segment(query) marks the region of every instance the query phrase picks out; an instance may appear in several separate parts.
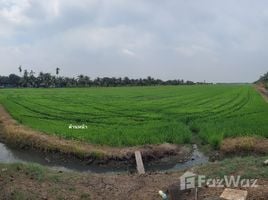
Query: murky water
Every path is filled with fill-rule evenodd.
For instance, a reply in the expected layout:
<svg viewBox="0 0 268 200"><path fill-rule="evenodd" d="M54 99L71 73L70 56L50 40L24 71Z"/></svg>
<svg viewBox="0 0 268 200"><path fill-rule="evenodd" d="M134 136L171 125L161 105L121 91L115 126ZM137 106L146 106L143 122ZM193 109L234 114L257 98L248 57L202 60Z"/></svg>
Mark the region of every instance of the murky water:
<svg viewBox="0 0 268 200"><path fill-rule="evenodd" d="M170 172L174 171L185 170L192 167L205 164L209 162L209 157L205 156L202 152L199 151L196 145L193 145L193 152L191 158L185 162L178 162L174 164L170 164L166 165L167 164L162 164L155 166L146 166L147 170L152 171L165 171Z"/></svg>
<svg viewBox="0 0 268 200"><path fill-rule="evenodd" d="M83 163L78 159L65 159L61 156L57 154L47 153L49 154L42 153L37 151L16 149L10 147L2 143L0 143L0 162L5 163L35 163L52 168L56 170L67 171L91 172L100 173L119 173L126 172L128 171L128 167L114 167L112 168L104 166L90 165Z"/></svg>
<svg viewBox="0 0 268 200"><path fill-rule="evenodd" d="M46 154L35 151L25 150L20 150L8 147L8 146L0 142L0 162L5 163L19 163L17 162L27 163L29 162L38 164L49 167L56 170L67 171L91 172L98 173L127 173L135 170L135 166L114 167L108 166L104 166L106 165L101 166L93 164L88 165L82 162L77 159L65 159L61 156L56 154ZM192 159L182 163L165 164L149 165L145 165L145 171L172 171L183 170L197 165L204 164L208 162L208 157L204 156L205 155L198 151L197 147L194 146L194 150L192 155Z"/></svg>

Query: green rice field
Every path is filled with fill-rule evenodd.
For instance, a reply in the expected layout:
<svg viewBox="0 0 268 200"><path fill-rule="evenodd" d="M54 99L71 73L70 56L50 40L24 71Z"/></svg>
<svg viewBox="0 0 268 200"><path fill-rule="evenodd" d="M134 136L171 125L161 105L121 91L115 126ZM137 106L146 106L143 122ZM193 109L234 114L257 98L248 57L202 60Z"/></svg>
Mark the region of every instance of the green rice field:
<svg viewBox="0 0 268 200"><path fill-rule="evenodd" d="M204 143L208 143L215 147L219 145L222 139L226 137L252 135L268 137L268 105L252 85L203 85L198 86L166 86L144 87L121 87L99 88L29 89L0 89L0 102L16 120L25 125L49 134L54 134L64 138L85 141L89 143L116 146L129 146L149 144L157 144L166 142L173 143L190 143L193 138L200 138ZM70 129L70 124L76 126L85 124L86 129Z"/></svg>

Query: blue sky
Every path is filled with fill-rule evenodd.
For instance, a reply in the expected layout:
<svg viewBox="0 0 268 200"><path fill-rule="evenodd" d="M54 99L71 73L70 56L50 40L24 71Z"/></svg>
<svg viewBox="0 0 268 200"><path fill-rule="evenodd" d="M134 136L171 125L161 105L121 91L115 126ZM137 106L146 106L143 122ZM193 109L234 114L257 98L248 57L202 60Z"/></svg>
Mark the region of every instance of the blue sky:
<svg viewBox="0 0 268 200"><path fill-rule="evenodd" d="M260 75L268 70L268 1L262 0L170 0L72 0L0 0L0 74L18 73L18 65L31 70L55 73L55 67L60 67L62 76L75 76L79 74L86 74L93 78L99 76L119 77L128 76L133 78L151 76L163 79L169 79L182 78L196 81L229 82L250 82L256 80Z"/></svg>

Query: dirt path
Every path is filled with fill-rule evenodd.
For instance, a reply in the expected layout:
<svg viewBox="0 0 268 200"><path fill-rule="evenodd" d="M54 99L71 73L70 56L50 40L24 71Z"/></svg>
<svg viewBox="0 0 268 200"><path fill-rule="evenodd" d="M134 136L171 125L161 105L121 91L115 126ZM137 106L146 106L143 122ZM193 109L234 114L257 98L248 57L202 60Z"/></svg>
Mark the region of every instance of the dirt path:
<svg viewBox="0 0 268 200"><path fill-rule="evenodd" d="M267 103L268 101L268 91L264 86L263 84L259 84L254 87L260 92L260 93L266 101Z"/></svg>
<svg viewBox="0 0 268 200"><path fill-rule="evenodd" d="M131 163L135 163L135 159L134 152L137 150L141 151L143 158L144 162L150 162L159 160L165 157L171 157L178 158L181 160L186 160L191 153L191 148L184 146L180 145L168 144L168 143L157 145L149 145L132 147L120 148L106 146L94 145L82 142L71 140L67 140L58 137L33 130L20 124L14 120L4 108L0 104L0 129L1 127L0 137L7 143L17 147L24 148L28 148L37 149L46 152L48 151L53 152L59 152L65 155L72 155L88 162L100 161L105 164L112 163L122 164Z"/></svg>

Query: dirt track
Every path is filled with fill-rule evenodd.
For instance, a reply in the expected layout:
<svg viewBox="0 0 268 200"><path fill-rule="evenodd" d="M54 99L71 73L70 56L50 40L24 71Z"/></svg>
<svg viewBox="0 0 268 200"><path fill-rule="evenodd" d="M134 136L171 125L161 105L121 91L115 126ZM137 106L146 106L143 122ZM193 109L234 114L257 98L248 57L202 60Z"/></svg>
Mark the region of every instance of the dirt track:
<svg viewBox="0 0 268 200"><path fill-rule="evenodd" d="M263 84L259 84L254 87L260 92L260 93L266 101L267 103L268 101L268 91L264 86Z"/></svg>

